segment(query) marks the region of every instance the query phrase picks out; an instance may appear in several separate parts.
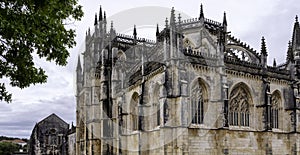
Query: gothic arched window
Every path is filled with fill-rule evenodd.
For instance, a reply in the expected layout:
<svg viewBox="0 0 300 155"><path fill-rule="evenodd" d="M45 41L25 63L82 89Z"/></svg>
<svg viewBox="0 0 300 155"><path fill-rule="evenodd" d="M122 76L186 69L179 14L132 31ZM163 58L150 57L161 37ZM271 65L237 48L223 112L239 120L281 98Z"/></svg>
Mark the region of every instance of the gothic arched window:
<svg viewBox="0 0 300 155"><path fill-rule="evenodd" d="M138 93L135 92L132 96L130 104L130 110L129 108L130 114L130 120L132 127L132 131L138 130L138 109L139 97Z"/></svg>
<svg viewBox="0 0 300 155"><path fill-rule="evenodd" d="M272 94L271 99L271 106L272 122L272 127L275 128L279 128L279 111L281 103L281 99L280 94L278 91L276 91Z"/></svg>
<svg viewBox="0 0 300 155"><path fill-rule="evenodd" d="M251 100L251 98L249 93L250 92L246 90L247 86L243 84L240 84L234 88L231 92L230 94L229 105L229 124L233 126L249 126L250 118L250 112L249 108Z"/></svg>
<svg viewBox="0 0 300 155"><path fill-rule="evenodd" d="M196 83L197 84L193 84L191 90L191 106L190 104L191 112L191 118L192 124L203 124L204 122L204 108L205 97L206 95L205 90L206 90L201 79L198 79Z"/></svg>

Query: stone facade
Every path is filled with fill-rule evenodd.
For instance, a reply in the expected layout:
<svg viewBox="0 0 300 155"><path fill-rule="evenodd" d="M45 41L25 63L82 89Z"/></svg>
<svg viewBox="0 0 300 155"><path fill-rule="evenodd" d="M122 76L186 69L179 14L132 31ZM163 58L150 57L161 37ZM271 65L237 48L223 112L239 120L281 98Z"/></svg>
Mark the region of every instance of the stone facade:
<svg viewBox="0 0 300 155"><path fill-rule="evenodd" d="M67 155L68 153L67 148L67 136L69 129L69 124L68 124L55 114L52 114L47 117L35 125L30 138L29 147L29 154L32 155L55 155Z"/></svg>
<svg viewBox="0 0 300 155"><path fill-rule="evenodd" d="M76 155L76 128L77 127L73 126L73 122L70 129L68 132L68 155Z"/></svg>
<svg viewBox="0 0 300 155"><path fill-rule="evenodd" d="M137 31L134 26L133 36L117 34L112 24L108 33L105 12L103 17L100 7L100 15L95 17L94 32L88 30L86 36L86 48L83 54L83 67L79 56L77 70L77 103L76 154L81 155L116 154L184 154L211 155L228 154L232 155L243 154L276 154L280 155L285 154L294 155L300 152L300 141L299 137L300 125L299 83L300 73L300 32L299 23L296 17L292 39L288 47L286 60L285 64L271 66L267 65L268 52L263 38L260 52L255 51L246 44L228 33L226 16L225 12L222 23L205 18L201 4L199 17L182 21L180 15L176 19L173 8L164 28L161 32L157 26L156 41L149 40L137 37Z"/></svg>

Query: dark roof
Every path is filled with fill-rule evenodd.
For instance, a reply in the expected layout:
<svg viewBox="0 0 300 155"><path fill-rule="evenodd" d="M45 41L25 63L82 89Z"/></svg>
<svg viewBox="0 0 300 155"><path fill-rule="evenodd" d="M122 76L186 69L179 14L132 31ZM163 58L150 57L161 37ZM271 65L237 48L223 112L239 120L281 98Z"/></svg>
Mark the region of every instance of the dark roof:
<svg viewBox="0 0 300 155"><path fill-rule="evenodd" d="M52 114L42 120L38 123L38 125L43 123L44 122L45 122L53 118L56 118L57 119L66 125L68 125L68 123L67 123L61 118L54 113L52 113Z"/></svg>

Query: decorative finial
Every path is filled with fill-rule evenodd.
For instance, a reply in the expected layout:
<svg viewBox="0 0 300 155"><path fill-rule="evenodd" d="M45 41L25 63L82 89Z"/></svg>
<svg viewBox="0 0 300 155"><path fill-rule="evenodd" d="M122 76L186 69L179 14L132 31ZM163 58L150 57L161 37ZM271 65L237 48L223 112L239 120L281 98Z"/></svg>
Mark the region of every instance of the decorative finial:
<svg viewBox="0 0 300 155"><path fill-rule="evenodd" d="M267 53L266 45L265 40L265 39L266 38L262 37L261 42L261 54L265 56L269 55Z"/></svg>
<svg viewBox="0 0 300 155"><path fill-rule="evenodd" d="M165 27L168 28L168 18L166 18L165 23Z"/></svg>
<svg viewBox="0 0 300 155"><path fill-rule="evenodd" d="M100 4L99 17L99 21L102 21L103 17L102 16L102 8Z"/></svg>
<svg viewBox="0 0 300 155"><path fill-rule="evenodd" d="M273 67L276 67L277 66L276 59L274 57L273 63Z"/></svg>
<svg viewBox="0 0 300 155"><path fill-rule="evenodd" d="M170 22L170 26L175 25L175 11L173 6L171 10Z"/></svg>
<svg viewBox="0 0 300 155"><path fill-rule="evenodd" d="M180 12L178 15L178 22L181 23L181 17L182 19Z"/></svg>
<svg viewBox="0 0 300 155"><path fill-rule="evenodd" d="M95 13L95 18L94 25L97 25L98 24L97 19L97 13Z"/></svg>
<svg viewBox="0 0 300 155"><path fill-rule="evenodd" d="M203 7L202 3L201 2L200 9L200 13L199 20L202 18L204 18Z"/></svg>
<svg viewBox="0 0 300 155"><path fill-rule="evenodd" d="M111 29L113 29L113 21L111 21Z"/></svg>
<svg viewBox="0 0 300 155"><path fill-rule="evenodd" d="M137 36L136 25L134 25L133 35L136 36Z"/></svg>
<svg viewBox="0 0 300 155"><path fill-rule="evenodd" d="M224 11L223 22L223 26L227 26L226 11L225 13Z"/></svg>
<svg viewBox="0 0 300 155"><path fill-rule="evenodd" d="M156 35L157 37L159 34L159 25L157 23Z"/></svg>

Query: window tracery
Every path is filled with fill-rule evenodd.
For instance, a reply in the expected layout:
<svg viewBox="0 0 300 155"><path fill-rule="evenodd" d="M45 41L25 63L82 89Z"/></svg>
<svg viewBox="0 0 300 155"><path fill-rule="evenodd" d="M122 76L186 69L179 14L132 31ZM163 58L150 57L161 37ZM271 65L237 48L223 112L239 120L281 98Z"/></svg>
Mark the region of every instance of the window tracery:
<svg viewBox="0 0 300 155"><path fill-rule="evenodd" d="M249 126L250 118L249 106L250 104L250 97L246 90L241 85L232 90L230 97L229 104L229 124L235 126Z"/></svg>
<svg viewBox="0 0 300 155"><path fill-rule="evenodd" d="M197 84L193 85L192 89L191 90L191 118L192 124L203 124L204 122L204 108L205 88L200 80L201 79L198 79Z"/></svg>
<svg viewBox="0 0 300 155"><path fill-rule="evenodd" d="M278 92L274 92L271 97L271 106L272 122L272 127L275 128L279 128L279 112L281 101L280 94Z"/></svg>

